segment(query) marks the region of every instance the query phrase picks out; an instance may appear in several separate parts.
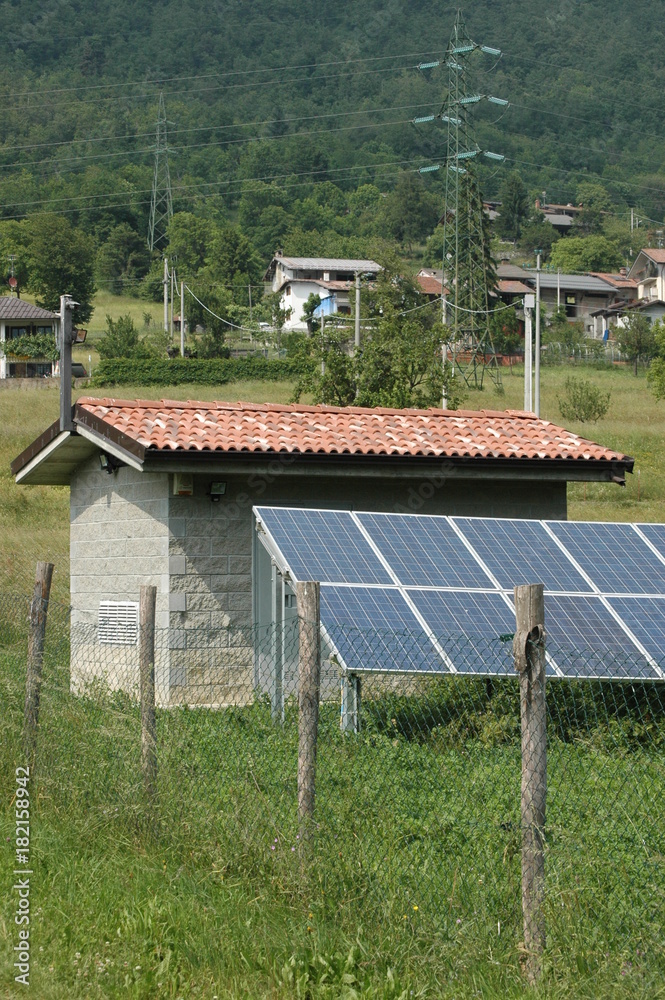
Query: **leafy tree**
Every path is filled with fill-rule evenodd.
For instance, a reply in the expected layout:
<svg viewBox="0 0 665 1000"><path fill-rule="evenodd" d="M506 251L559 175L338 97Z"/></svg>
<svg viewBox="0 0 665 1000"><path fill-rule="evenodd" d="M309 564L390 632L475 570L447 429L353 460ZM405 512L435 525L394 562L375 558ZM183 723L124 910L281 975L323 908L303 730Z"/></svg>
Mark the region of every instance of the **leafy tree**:
<svg viewBox="0 0 665 1000"><path fill-rule="evenodd" d="M174 264L179 275L186 280L192 280L204 266L209 255L213 238L214 228L210 220L196 216L188 212L180 212L174 214L169 224L167 232L168 246L166 253L170 263Z"/></svg>
<svg viewBox="0 0 665 1000"><path fill-rule="evenodd" d="M581 321L570 322L566 315L565 306L561 307L555 311L543 332L543 343L560 344L571 354L582 345L585 339L584 327Z"/></svg>
<svg viewBox="0 0 665 1000"><path fill-rule="evenodd" d="M654 395L658 399L665 398L665 325L661 322L653 325L655 344L655 355L649 367L647 377Z"/></svg>
<svg viewBox="0 0 665 1000"><path fill-rule="evenodd" d="M553 267L564 272L609 271L616 270L625 264L616 243L601 235L591 235L584 237L567 237L558 241L552 249L550 257L550 262Z"/></svg>
<svg viewBox="0 0 665 1000"><path fill-rule="evenodd" d="M621 351L634 366L634 375L638 374L638 360L650 361L654 356L657 348L656 337L656 332L649 319L642 312L632 311L623 321L623 325L617 328L617 341Z"/></svg>
<svg viewBox="0 0 665 1000"><path fill-rule="evenodd" d="M38 306L54 311L59 311L61 294L70 294L79 304L75 311L75 322L86 323L93 311L92 300L95 290L94 272L95 248L92 239L81 231L73 227L67 219L53 214L43 214L29 217L22 223L26 236L26 251L30 289L36 293Z"/></svg>
<svg viewBox="0 0 665 1000"><path fill-rule="evenodd" d="M21 289L27 285L29 276L28 269L26 245L26 234L23 226L15 219L0 223L0 272L6 284L11 274L12 266L10 257L14 257L13 267L14 275L17 279L19 295Z"/></svg>
<svg viewBox="0 0 665 1000"><path fill-rule="evenodd" d="M143 358L152 356L154 352L150 348L144 341L140 340L138 332L130 315L128 314L114 321L111 316L106 315L106 332L97 345L99 354L102 359L123 358Z"/></svg>
<svg viewBox="0 0 665 1000"><path fill-rule="evenodd" d="M578 214L573 226L574 234L584 236L601 233L603 226L603 213L612 212L612 202L606 189L600 184L588 181L584 181L578 185L576 193L578 203L582 205L582 211Z"/></svg>
<svg viewBox="0 0 665 1000"><path fill-rule="evenodd" d="M433 229L440 215L440 200L427 190L421 177L411 172L404 172L399 175L395 188L384 201L381 214L386 233L395 239L410 245L415 241L423 240Z"/></svg>
<svg viewBox="0 0 665 1000"><path fill-rule="evenodd" d="M562 417L567 420L576 420L582 422L594 422L605 416L609 408L610 398L610 392L604 393L588 379L569 377L565 380L564 395L558 398L559 407Z"/></svg>
<svg viewBox="0 0 665 1000"><path fill-rule="evenodd" d="M536 213L522 225L521 234L518 241L518 248L529 257L534 256L534 250L540 250L546 262L550 257L552 249L561 236L551 224L546 221L542 213Z"/></svg>
<svg viewBox="0 0 665 1000"><path fill-rule="evenodd" d="M303 307L302 319L306 322L309 330L312 330L314 323L314 313L321 303L321 296L311 292Z"/></svg>
<svg viewBox="0 0 665 1000"><path fill-rule="evenodd" d="M500 214L497 220L497 232L506 239L516 240L520 238L523 226L530 214L530 204L527 189L519 173L513 170L507 177L501 187L499 193L501 204Z"/></svg>
<svg viewBox="0 0 665 1000"><path fill-rule="evenodd" d="M403 407L421 407L440 406L445 385L449 408L456 408L462 400L461 379L453 379L449 363L444 371L441 355L441 344L449 337L440 322L438 310L432 310L433 315L409 312L414 302L423 305L413 280L402 277L395 268L395 261L384 261L384 268L376 282L364 290L363 315L376 319L360 351L352 353L353 332L351 327L326 326L323 339L315 333L311 338L298 340L296 348L306 370L296 386L295 398L310 392L317 402L344 405Z"/></svg>
<svg viewBox="0 0 665 1000"><path fill-rule="evenodd" d="M127 223L122 223L113 229L107 240L97 252L97 273L99 281L106 285L114 294L137 294L140 283L150 268L150 255L145 242Z"/></svg>

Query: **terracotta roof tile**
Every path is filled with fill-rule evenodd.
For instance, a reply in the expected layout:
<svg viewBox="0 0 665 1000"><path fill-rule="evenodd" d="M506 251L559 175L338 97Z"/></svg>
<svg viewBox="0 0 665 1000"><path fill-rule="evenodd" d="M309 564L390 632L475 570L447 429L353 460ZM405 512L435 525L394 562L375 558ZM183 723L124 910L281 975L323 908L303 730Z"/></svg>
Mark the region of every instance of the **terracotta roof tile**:
<svg viewBox="0 0 665 1000"><path fill-rule="evenodd" d="M215 402L102 399L85 397L78 400L77 413L83 410L151 450L210 451L229 453L289 453L331 455L364 455L425 457L625 461L628 457L577 436L550 422L520 411L457 411L346 407Z"/></svg>

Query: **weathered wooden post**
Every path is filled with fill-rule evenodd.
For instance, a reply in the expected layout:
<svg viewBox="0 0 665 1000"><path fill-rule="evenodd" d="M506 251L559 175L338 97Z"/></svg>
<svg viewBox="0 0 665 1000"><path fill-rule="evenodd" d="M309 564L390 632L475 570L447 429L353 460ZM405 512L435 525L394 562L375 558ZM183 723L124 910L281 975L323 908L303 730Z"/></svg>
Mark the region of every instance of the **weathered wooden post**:
<svg viewBox="0 0 665 1000"><path fill-rule="evenodd" d="M139 608L139 672L141 723L141 766L147 801L151 802L155 794L157 771L156 721L155 700L155 628L156 586L141 586Z"/></svg>
<svg viewBox="0 0 665 1000"><path fill-rule="evenodd" d="M537 983L542 972L541 958L545 946L544 899L544 834L546 815L547 772L545 667L544 589L542 584L515 586L516 631L513 648L516 668L519 674L520 692L522 768L521 789L522 877L522 902L526 976L531 985Z"/></svg>
<svg viewBox="0 0 665 1000"><path fill-rule="evenodd" d="M25 706L24 711L24 750L27 766L33 766L36 752L40 698L47 617L51 583L54 565L46 562L37 562L35 582L29 617L30 627L28 645Z"/></svg>
<svg viewBox="0 0 665 1000"><path fill-rule="evenodd" d="M298 813L301 835L306 837L314 817L316 765L321 661L320 638L320 586L318 582L301 582L296 585L297 608L299 619L299 659L298 682L299 727L298 774Z"/></svg>

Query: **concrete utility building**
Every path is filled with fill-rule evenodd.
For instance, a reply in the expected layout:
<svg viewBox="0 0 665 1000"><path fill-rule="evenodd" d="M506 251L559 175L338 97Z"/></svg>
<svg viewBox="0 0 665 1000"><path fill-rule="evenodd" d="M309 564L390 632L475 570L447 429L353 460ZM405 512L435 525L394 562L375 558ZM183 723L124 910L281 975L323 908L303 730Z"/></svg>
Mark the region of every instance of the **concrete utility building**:
<svg viewBox="0 0 665 1000"><path fill-rule="evenodd" d="M211 677L216 687L215 703L232 701L240 688L251 693L254 653L250 636L257 618L257 596L252 596L253 562L257 556L252 506L267 505L548 519L567 519L566 486L572 480L624 482L634 459L585 440L545 420L520 412L367 409L271 404L129 401L82 397L73 408L73 430L63 430L56 421L11 464L17 483L71 486L71 584L72 628L87 626L90 639L72 650L73 683L93 664L104 664L109 677L115 660L126 665L130 645L136 645L138 590L143 583L157 586L157 625L165 637L156 666L158 698L163 705L197 701L196 685L203 685L209 702ZM217 658L201 654L202 634ZM218 648L223 633L228 646L222 658Z"/></svg>

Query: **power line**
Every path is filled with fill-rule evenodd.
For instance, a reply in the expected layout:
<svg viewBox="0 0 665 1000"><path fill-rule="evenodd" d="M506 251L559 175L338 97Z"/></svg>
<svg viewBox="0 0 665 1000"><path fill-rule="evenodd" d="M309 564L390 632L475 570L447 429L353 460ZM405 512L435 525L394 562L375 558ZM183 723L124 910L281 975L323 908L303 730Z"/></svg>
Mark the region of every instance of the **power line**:
<svg viewBox="0 0 665 1000"><path fill-rule="evenodd" d="M172 129L168 132L170 136L195 132L212 132L237 129L252 126L256 127L351 116L373 114L403 110L416 110L431 106L424 104L365 109L342 112L334 112L317 115L295 116L287 118L258 121L239 122L220 126L201 126L185 129ZM62 146L92 142L105 142L154 136L154 133L138 133L116 136L87 138L26 146L0 147L0 156L5 152L32 148ZM129 155L141 154L152 151L153 147L143 149L122 151L117 153L109 153L74 156L70 160L82 160ZM0 170L11 167L20 168L52 163L57 166L69 160L56 160L52 157L36 161L20 161L10 164L0 164ZM288 138L294 135L309 134L307 133L287 133L283 136L271 137L253 137L257 139ZM200 148L208 143L186 146L174 147L180 150L191 148Z"/></svg>

